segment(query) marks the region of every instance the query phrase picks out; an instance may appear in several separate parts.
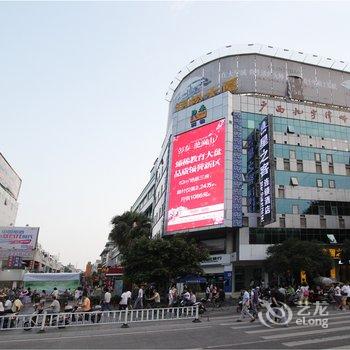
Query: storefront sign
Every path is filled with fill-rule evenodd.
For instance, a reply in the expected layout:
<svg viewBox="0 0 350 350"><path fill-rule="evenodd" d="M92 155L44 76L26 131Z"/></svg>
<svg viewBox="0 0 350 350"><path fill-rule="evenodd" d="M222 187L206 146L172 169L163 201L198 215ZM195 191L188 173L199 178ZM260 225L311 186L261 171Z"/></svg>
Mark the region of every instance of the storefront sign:
<svg viewBox="0 0 350 350"><path fill-rule="evenodd" d="M274 178L273 153L272 130L272 116L270 115L260 123L259 130L259 175L260 197L260 222L263 226L271 223L275 221L275 213Z"/></svg>
<svg viewBox="0 0 350 350"><path fill-rule="evenodd" d="M201 264L201 265L205 266L212 265L226 265L230 264L231 257L230 254L219 254L215 255L211 255L209 260L206 261Z"/></svg>

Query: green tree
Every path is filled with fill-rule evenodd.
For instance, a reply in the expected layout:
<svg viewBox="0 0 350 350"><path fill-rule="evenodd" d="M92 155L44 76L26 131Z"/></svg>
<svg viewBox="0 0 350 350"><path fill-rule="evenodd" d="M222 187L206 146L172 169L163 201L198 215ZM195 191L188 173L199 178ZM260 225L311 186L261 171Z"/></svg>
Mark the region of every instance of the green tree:
<svg viewBox="0 0 350 350"><path fill-rule="evenodd" d="M122 264L124 268L126 279L134 283L148 283L153 282L157 284L158 288L164 290L170 281L188 274L199 274L203 272L200 263L208 259L209 255L208 251L202 247L196 244L193 240L189 240L179 237L175 237L167 239L158 238L154 239L149 239L146 237L141 237L133 240L128 250L124 251L122 258Z"/></svg>
<svg viewBox="0 0 350 350"><path fill-rule="evenodd" d="M343 263L349 264L350 256L350 241L349 239L345 239L342 245L341 250L341 259Z"/></svg>
<svg viewBox="0 0 350 350"><path fill-rule="evenodd" d="M109 235L109 239L113 241L118 247L121 253L128 249L133 239L143 237L149 238L151 235L151 220L144 214L133 211L126 211L122 215L118 215L112 218L111 223L113 226L111 231Z"/></svg>
<svg viewBox="0 0 350 350"><path fill-rule="evenodd" d="M325 250L322 243L315 241L303 241L295 239L289 239L280 244L270 246L267 250L267 258L265 262L265 266L269 272L273 272L281 276L285 276L288 273L297 279L301 271L305 271L309 281L316 277L326 274L333 267L333 260Z"/></svg>

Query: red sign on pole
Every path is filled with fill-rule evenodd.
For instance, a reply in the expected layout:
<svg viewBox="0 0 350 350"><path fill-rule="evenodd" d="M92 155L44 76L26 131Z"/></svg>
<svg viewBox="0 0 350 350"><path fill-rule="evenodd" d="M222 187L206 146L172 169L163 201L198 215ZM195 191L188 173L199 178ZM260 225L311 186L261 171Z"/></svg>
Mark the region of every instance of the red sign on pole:
<svg viewBox="0 0 350 350"><path fill-rule="evenodd" d="M222 224L224 220L224 182L225 160L225 119L217 121L179 135L174 138L173 145L171 170L167 225L167 232L179 231L188 229Z"/></svg>

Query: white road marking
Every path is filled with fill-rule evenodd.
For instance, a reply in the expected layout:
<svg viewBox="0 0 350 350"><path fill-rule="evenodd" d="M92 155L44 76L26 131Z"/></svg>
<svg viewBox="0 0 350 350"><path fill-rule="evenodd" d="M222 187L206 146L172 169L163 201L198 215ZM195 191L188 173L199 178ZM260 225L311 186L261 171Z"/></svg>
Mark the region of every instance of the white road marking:
<svg viewBox="0 0 350 350"><path fill-rule="evenodd" d="M297 332L285 334L272 335L268 336L264 336L261 338L268 340L279 339L296 337L300 336L304 336L317 334L332 333L342 331L346 331L350 330L350 326L346 327L339 327L328 329L322 329L310 331L302 332ZM284 329L288 331L288 328Z"/></svg>
<svg viewBox="0 0 350 350"><path fill-rule="evenodd" d="M295 341L283 343L282 344L289 347L299 346L317 343L320 343L332 341L337 341L346 339L350 339L350 335L341 335L343 336L338 336L323 338L316 338L300 341ZM343 348L349 349L350 346L348 345L345 347Z"/></svg>
<svg viewBox="0 0 350 350"><path fill-rule="evenodd" d="M302 330L306 328L318 328L322 327L320 325L304 326L301 325L299 326L285 327L281 326L273 328L269 328L265 327L266 328L259 330L247 331L244 333L250 334L254 334L270 332L283 331L297 329ZM346 321L342 320L343 321L331 322L330 320L329 325L345 324L350 323L350 320Z"/></svg>
<svg viewBox="0 0 350 350"><path fill-rule="evenodd" d="M74 336L47 337L45 338L40 337L34 338L18 339L4 340L0 340L0 343L14 343L19 342L54 340L77 339L82 338L101 337L114 336L131 335L140 334L157 333L168 332L179 331L183 331L203 329L212 328L212 326L199 326L197 327L177 328L171 329L157 330L141 331L131 332L127 332L117 333L119 332L100 334L90 334Z"/></svg>

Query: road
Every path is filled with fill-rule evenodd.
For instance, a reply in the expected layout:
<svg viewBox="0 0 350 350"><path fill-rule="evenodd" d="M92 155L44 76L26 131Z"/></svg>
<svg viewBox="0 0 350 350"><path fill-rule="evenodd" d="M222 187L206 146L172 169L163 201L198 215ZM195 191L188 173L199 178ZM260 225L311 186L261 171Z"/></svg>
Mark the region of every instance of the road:
<svg viewBox="0 0 350 350"><path fill-rule="evenodd" d="M304 326L296 324L296 319L301 317L294 315L288 327L275 326L271 328L266 327L257 320L251 324L247 319L240 323L236 322L237 315L230 315L210 317L209 320L204 316L201 323L194 323L189 320L176 320L159 322L137 323L130 324L130 328L120 328L120 324L67 328L63 330L51 329L44 333L17 331L6 331L0 333L0 349L70 349L74 348L89 349L101 348L106 349L116 348L123 349L172 349L176 348L187 349L350 349L350 311L342 311L330 310L328 316L319 316L320 321L328 319L328 328L323 328L319 325ZM306 316L304 322L308 322L314 317Z"/></svg>

